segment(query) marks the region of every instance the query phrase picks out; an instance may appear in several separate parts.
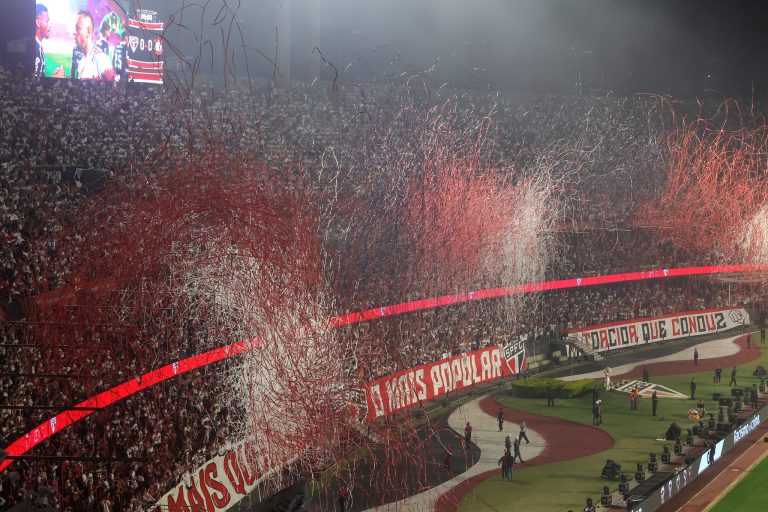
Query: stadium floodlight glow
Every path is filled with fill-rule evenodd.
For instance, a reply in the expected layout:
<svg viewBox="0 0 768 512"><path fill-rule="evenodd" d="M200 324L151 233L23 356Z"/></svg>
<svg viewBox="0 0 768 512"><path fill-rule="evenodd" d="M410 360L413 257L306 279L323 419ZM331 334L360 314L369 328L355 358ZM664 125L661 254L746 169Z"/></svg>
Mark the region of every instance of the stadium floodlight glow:
<svg viewBox="0 0 768 512"><path fill-rule="evenodd" d="M493 288L400 303L332 317L326 321L326 327L331 329L410 312L427 310L456 304L528 293L586 287L599 285L676 277L742 273L756 273L768 271L768 265L755 265L735 264L727 265L669 268L625 273L524 284L509 287ZM7 446L4 451L11 456L22 455L55 434L95 412L108 407L126 398L179 375L258 348L262 340L258 338L249 338L204 352L166 365L115 386L75 405L76 409L68 409L40 424ZM9 466L13 459L7 459L0 463L0 473ZM679 449L676 444L675 454Z"/></svg>

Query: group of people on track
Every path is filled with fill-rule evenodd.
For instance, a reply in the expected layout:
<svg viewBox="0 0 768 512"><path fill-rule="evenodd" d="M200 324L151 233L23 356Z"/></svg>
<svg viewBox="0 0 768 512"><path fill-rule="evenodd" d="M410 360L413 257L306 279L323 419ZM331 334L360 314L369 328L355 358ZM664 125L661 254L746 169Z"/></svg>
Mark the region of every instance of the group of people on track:
<svg viewBox="0 0 768 512"><path fill-rule="evenodd" d="M523 439L528 445L530 442L527 436L527 426L524 418L520 418L519 433L513 440L510 434L507 434L504 441L504 453L497 463L501 466L502 474L502 478L506 481L512 481L513 468L516 460L521 463L525 462L522 457L520 446ZM465 424L464 435L464 448L468 449L472 440L473 427L469 421ZM452 475L451 459L452 455L450 451L446 450L443 461L443 466L446 472ZM497 417L500 432L503 431L504 419L504 412L500 406Z"/></svg>
<svg viewBox="0 0 768 512"><path fill-rule="evenodd" d="M506 481L512 481L514 465L517 460L521 463L525 462L522 458L520 447L522 440L526 440L526 444L530 444L526 431L527 426L524 418L520 418L519 433L513 440L510 434L507 434L504 441L504 453L497 463L501 467L502 479ZM499 431L503 431L504 413L500 407L497 417L499 425Z"/></svg>
<svg viewBox="0 0 768 512"><path fill-rule="evenodd" d="M518 436L513 440L508 433L504 441L505 447L504 455L499 460L499 464L502 468L502 476L504 480L511 481L513 468L515 461L524 462L521 455L520 446L523 439L527 444L530 443L526 431L527 425L522 417L519 426L520 430ZM472 439L473 427L469 421L465 424L463 444L465 450L469 449ZM452 475L452 454L449 449L444 452L443 467L446 472ZM504 417L504 412L500 406L497 418L499 427L499 431L503 431Z"/></svg>

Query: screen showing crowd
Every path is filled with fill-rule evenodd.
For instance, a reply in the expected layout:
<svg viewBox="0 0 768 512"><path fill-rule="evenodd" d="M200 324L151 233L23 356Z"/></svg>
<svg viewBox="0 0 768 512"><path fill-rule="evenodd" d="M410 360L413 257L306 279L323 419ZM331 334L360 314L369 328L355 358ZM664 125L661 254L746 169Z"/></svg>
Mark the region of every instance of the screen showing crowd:
<svg viewBox="0 0 768 512"><path fill-rule="evenodd" d="M35 16L35 35L36 41L34 71L36 77L66 78L84 80L128 81L162 83L163 77L163 23L157 21L157 12L147 9L131 9L127 0L49 0L36 3Z"/></svg>

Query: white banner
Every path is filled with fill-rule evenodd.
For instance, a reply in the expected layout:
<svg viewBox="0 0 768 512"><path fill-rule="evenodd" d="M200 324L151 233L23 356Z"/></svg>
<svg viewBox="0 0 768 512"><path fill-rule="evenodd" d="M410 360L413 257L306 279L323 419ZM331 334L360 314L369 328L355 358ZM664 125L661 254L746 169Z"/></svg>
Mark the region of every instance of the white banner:
<svg viewBox="0 0 768 512"><path fill-rule="evenodd" d="M284 464L280 461L270 461L266 459L259 459L256 448L251 443L241 442L225 453L208 461L190 475L189 482L184 482L177 485L160 499L152 508L151 512L212 512L225 511L237 504L241 499L255 490L258 485L279 472Z"/></svg>
<svg viewBox="0 0 768 512"><path fill-rule="evenodd" d="M637 319L598 325L568 331L569 335L577 337L578 341L577 346L582 344L599 352L636 345L722 332L750 324L750 318L746 310L739 308L721 308L677 313L658 317Z"/></svg>
<svg viewBox="0 0 768 512"><path fill-rule="evenodd" d="M514 341L501 346L491 346L442 359L378 378L366 386L366 395L368 411L367 419L369 423L379 418L418 404L422 401L428 401L442 396L451 391L459 390L500 378L517 374L528 368L524 341Z"/></svg>

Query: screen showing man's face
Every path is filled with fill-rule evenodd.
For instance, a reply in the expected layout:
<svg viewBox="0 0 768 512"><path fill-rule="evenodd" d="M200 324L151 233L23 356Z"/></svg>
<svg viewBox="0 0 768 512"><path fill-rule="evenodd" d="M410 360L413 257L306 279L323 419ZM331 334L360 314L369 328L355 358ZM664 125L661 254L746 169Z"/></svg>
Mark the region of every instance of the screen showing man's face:
<svg viewBox="0 0 768 512"><path fill-rule="evenodd" d="M79 49L80 49L86 53L90 47L92 41L93 31L93 26L89 17L85 16L80 16L77 21L74 35L75 41Z"/></svg>
<svg viewBox="0 0 768 512"><path fill-rule="evenodd" d="M50 34L50 19L49 12L45 11L36 17L36 28L37 32L41 39L48 38Z"/></svg>

